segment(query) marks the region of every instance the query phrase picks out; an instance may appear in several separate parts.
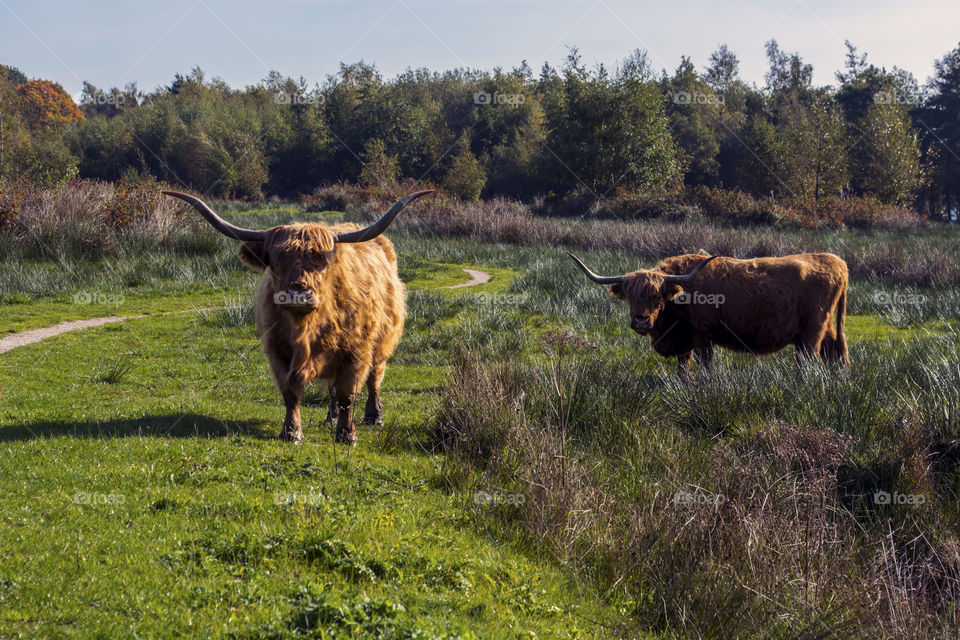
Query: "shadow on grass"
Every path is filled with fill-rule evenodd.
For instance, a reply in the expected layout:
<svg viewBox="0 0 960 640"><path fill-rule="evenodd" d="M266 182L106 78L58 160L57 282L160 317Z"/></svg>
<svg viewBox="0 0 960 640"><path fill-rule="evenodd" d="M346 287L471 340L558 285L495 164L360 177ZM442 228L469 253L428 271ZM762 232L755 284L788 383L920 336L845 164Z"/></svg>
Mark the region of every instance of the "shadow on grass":
<svg viewBox="0 0 960 640"><path fill-rule="evenodd" d="M439 445L432 433L430 427L425 424L408 425L392 420L387 420L383 426L367 426L363 427L379 452L389 455L404 453L419 455L429 455L440 451Z"/></svg>
<svg viewBox="0 0 960 640"><path fill-rule="evenodd" d="M186 413L104 421L39 421L0 428L0 442L35 440L63 436L95 438L154 437L187 438L223 438L239 436L260 439L275 439L277 426L265 420L230 421L208 416Z"/></svg>

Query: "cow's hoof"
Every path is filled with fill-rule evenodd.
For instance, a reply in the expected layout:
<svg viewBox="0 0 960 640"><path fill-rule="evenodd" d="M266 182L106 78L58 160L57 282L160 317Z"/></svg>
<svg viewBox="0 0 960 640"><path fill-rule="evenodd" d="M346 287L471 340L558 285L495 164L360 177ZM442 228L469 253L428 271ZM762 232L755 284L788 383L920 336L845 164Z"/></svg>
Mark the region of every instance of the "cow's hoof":
<svg viewBox="0 0 960 640"><path fill-rule="evenodd" d="M303 443L304 439L302 431L294 432L290 432L283 430L278 436L281 441L291 442L293 444L299 445Z"/></svg>
<svg viewBox="0 0 960 640"><path fill-rule="evenodd" d="M358 440L356 434L352 433L344 434L338 433L335 437L335 442L338 444L345 444L351 446L356 446Z"/></svg>
<svg viewBox="0 0 960 640"><path fill-rule="evenodd" d="M383 420L382 416L374 415L370 416L365 416L363 420L363 424L370 426L378 425L383 426Z"/></svg>

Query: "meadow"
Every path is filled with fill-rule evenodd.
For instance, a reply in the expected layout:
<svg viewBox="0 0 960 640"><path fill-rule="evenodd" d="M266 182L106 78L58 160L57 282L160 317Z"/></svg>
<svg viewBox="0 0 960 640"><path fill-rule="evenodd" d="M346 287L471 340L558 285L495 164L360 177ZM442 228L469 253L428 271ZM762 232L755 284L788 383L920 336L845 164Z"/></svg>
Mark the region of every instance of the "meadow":
<svg viewBox="0 0 960 640"><path fill-rule="evenodd" d="M311 387L305 414L306 443L299 448L275 440L283 413L253 327L252 298L259 275L240 264L235 246L191 217L159 216L116 235L83 216L36 215L26 234L0 237L0 336L65 320L118 314L147 316L18 348L0 355L0 637L339 637L400 638L571 637L706 638L954 638L960 625L960 511L956 505L960 482L960 278L954 264L960 229L934 223L913 229L825 230L722 224L706 219L621 220L614 217L538 216L506 200L448 209L437 203L406 212L391 231L408 291L408 328L384 381L385 426L359 428L358 448L335 447L326 424L326 392ZM848 260L852 273L847 324L853 367L845 372L816 364L798 372L789 351L762 359L718 350L712 373L696 372L687 384L628 327L627 309L573 267L563 250L574 249L598 272L623 273L677 253L700 250L742 257L807 250L831 250ZM371 219L359 206L331 212L321 203L221 207L234 223L263 228L293 220ZM467 280L463 267L490 272L491 282L464 290L441 288Z"/></svg>

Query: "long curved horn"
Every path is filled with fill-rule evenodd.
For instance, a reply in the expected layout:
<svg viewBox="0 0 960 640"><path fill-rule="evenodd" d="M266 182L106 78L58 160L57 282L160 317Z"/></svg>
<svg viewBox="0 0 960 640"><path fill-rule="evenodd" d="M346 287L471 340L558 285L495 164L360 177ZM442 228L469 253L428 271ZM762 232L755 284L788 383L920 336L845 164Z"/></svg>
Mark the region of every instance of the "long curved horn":
<svg viewBox="0 0 960 640"><path fill-rule="evenodd" d="M678 283L691 281L703 267L720 256L712 256L699 263L690 273L683 275L668 275L664 276L664 282L671 282Z"/></svg>
<svg viewBox="0 0 960 640"><path fill-rule="evenodd" d="M625 276L619 276L609 277L599 276L594 273L578 258L573 254L569 252L566 252L575 262L586 275L593 281L599 284L616 284L625 282Z"/></svg>
<svg viewBox="0 0 960 640"><path fill-rule="evenodd" d="M263 240L266 234L266 231L260 231L247 229L235 226L221 218L213 211L200 199L184 193L173 191L162 191L163 194L183 200L190 204L218 231L225 236L242 241Z"/></svg>
<svg viewBox="0 0 960 640"><path fill-rule="evenodd" d="M434 192L434 190L424 190L407 195L396 202L378 221L363 229L355 231L339 233L335 237L335 242L340 243L356 243L370 240L378 236L383 233L407 204L421 197Z"/></svg>

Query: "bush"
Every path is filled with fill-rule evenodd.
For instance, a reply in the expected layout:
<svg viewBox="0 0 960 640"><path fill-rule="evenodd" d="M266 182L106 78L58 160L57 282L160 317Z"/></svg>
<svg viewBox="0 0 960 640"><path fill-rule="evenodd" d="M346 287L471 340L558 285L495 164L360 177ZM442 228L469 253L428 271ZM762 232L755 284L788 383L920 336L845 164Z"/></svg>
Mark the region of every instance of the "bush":
<svg viewBox="0 0 960 640"><path fill-rule="evenodd" d="M71 255L92 258L107 255L118 255L145 241L152 246L192 235L205 226L198 216L187 215L189 209L177 200L160 195L165 186L152 180L136 183L121 180L114 184L89 181L72 181L48 188L0 181L0 216L4 221L0 231L13 239L13 244L26 255L50 257L61 255Z"/></svg>
<svg viewBox="0 0 960 640"><path fill-rule="evenodd" d="M18 218L20 210L28 185L24 182L9 180L0 180L0 232L5 228L10 228Z"/></svg>
<svg viewBox="0 0 960 640"><path fill-rule="evenodd" d="M437 189L434 185L424 182L405 180L398 183L382 183L367 185L360 185L346 182L324 185L316 189L310 194L301 195L300 202L313 210L321 211L326 210L350 212L362 210L375 210L390 206L400 198L412 192L427 189ZM434 206L454 207L454 202L445 194L441 192L433 195L430 200ZM411 205L415 210L422 202Z"/></svg>
<svg viewBox="0 0 960 640"><path fill-rule="evenodd" d="M536 206L537 211L546 215L647 220L651 219L688 220L701 217L729 224L746 224L793 228L852 228L911 229L922 225L925 219L908 207L884 204L872 198L832 196L818 200L778 200L771 197L757 198L743 191L698 186L664 191L641 191L622 189L608 199L582 189L562 197L553 197Z"/></svg>

